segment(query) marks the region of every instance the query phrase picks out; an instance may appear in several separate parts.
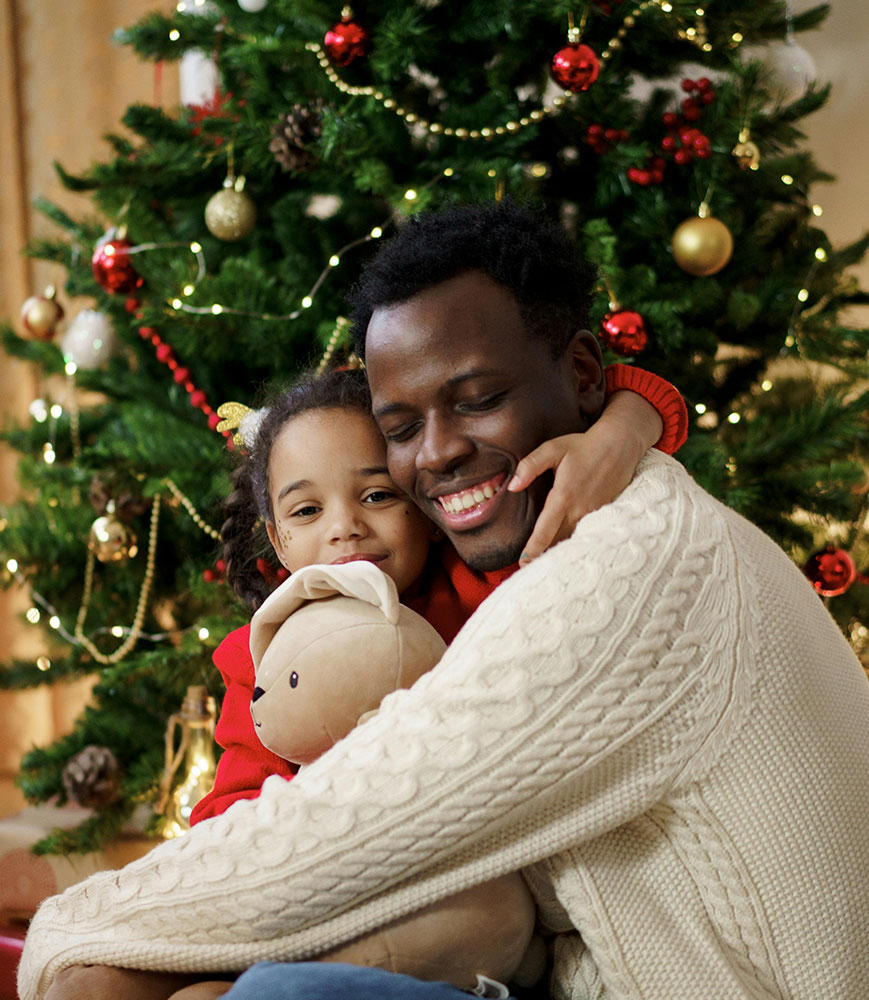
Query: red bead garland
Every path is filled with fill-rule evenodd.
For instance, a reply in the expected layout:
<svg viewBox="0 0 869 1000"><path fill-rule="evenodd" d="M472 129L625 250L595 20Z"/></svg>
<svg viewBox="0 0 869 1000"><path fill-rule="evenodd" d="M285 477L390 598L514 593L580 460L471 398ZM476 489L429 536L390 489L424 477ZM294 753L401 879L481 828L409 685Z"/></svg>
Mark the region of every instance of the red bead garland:
<svg viewBox="0 0 869 1000"><path fill-rule="evenodd" d="M200 410L206 415L209 428L215 431L221 419L208 402L205 392L197 387L190 378L190 369L179 364L170 345L164 341L153 327L145 326L140 326L138 331L140 336L143 340L149 340L154 347L157 359L172 371L174 381L183 387L188 394L191 405ZM226 439L229 447L231 443L232 431L222 431L222 436Z"/></svg>

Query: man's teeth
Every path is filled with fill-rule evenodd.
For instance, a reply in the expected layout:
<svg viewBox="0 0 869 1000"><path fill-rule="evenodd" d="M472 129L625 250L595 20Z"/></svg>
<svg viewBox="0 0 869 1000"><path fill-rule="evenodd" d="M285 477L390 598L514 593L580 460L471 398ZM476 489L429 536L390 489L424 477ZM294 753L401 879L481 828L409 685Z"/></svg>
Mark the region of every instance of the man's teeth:
<svg viewBox="0 0 869 1000"><path fill-rule="evenodd" d="M471 508L493 497L497 491L487 484L481 487L475 488L451 495L438 498L443 509L449 513L457 513Z"/></svg>

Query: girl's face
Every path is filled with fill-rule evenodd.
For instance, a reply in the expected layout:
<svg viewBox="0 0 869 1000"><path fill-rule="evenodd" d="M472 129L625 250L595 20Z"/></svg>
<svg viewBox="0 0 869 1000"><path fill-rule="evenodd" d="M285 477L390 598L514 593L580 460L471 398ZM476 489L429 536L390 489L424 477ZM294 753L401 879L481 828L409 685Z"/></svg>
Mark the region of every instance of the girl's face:
<svg viewBox="0 0 869 1000"><path fill-rule="evenodd" d="M313 563L330 564L359 560L372 561L393 579L400 594L413 582L424 568L434 527L394 483L387 472L385 442L372 418L359 411L336 408L322 408L303 412L287 421L272 444L269 463L269 493L275 523L267 522L268 536L283 565L291 572Z"/></svg>

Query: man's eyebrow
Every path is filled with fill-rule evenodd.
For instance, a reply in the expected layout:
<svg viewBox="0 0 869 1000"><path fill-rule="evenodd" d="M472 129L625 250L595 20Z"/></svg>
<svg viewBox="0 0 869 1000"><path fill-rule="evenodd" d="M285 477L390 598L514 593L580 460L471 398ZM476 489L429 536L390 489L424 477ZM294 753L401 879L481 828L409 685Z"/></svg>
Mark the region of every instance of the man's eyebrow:
<svg viewBox="0 0 869 1000"><path fill-rule="evenodd" d="M502 369L483 368L474 368L446 380L443 384L441 391L449 391L470 380L478 378L504 375ZM378 419L396 412L403 412L414 408L411 404L398 401L378 407L372 411L374 418Z"/></svg>

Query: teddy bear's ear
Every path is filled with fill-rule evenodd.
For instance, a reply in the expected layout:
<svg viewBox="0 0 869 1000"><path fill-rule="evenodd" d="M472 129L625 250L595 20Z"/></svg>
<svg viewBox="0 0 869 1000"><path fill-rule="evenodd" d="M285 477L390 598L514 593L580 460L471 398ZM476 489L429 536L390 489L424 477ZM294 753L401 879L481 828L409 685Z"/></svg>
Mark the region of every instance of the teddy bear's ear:
<svg viewBox="0 0 869 1000"><path fill-rule="evenodd" d="M380 609L386 619L393 625L399 621L399 600L395 582L374 564L364 561L355 561L349 563L334 565L317 564L304 567L295 572L269 596L253 616L251 624L250 646L254 664L259 663L279 627L286 621L287 617L304 604L338 594L362 600Z"/></svg>

